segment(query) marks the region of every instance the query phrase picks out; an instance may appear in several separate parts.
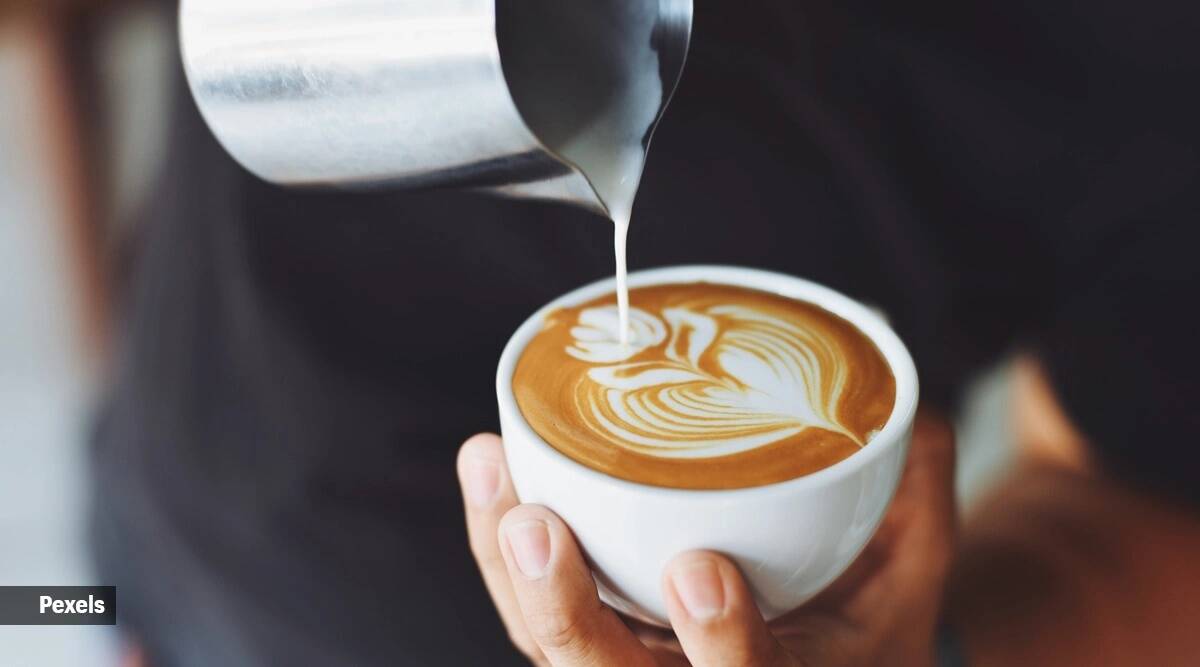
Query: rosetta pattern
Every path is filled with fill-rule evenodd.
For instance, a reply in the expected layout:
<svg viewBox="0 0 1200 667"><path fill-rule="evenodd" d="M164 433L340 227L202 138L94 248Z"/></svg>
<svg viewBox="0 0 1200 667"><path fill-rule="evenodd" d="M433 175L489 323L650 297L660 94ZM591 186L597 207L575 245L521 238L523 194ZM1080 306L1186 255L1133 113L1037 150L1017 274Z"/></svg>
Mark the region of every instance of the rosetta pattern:
<svg viewBox="0 0 1200 667"><path fill-rule="evenodd" d="M575 385L574 402L588 429L613 444L639 453L666 458L697 458L738 454L777 442L813 427L845 435L861 447L865 443L835 418L849 373L836 340L743 305L678 306L664 308L659 316L636 308L631 311L629 344L620 344L618 313L613 305L582 310L571 332L572 342L566 353L593 366Z"/></svg>

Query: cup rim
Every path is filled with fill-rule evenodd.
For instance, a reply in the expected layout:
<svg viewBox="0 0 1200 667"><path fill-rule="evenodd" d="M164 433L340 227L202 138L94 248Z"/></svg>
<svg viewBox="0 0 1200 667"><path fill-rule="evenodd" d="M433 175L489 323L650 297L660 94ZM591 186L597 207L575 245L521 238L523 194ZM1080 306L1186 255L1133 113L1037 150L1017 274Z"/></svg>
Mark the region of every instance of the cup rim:
<svg viewBox="0 0 1200 667"><path fill-rule="evenodd" d="M896 397L891 414L877 435L859 451L832 465L809 474L765 485L730 489L688 489L653 485L622 479L579 463L550 445L527 422L512 391L512 379L517 363L530 340L539 332L546 317L551 311L592 300L615 290L615 277L598 280L561 295L539 309L519 326L505 346L497 370L496 386L500 412L514 416L505 426L517 428L518 433L506 433L507 439L515 435L595 483L630 491L693 498L709 496L727 500L824 486L858 472L903 443L915 417L919 394L919 384L915 365L907 348L881 315L840 292L805 279L773 271L724 265L683 265L647 269L631 272L628 277L629 289L657 285L705 282L759 290L814 304L850 322L875 344L889 365L896 382Z"/></svg>

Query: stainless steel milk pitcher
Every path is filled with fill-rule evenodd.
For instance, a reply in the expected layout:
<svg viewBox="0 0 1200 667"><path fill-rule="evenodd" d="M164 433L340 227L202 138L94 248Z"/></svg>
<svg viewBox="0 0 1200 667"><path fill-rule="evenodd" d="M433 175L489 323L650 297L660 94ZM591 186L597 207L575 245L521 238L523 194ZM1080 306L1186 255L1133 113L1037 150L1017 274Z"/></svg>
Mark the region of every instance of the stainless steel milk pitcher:
<svg viewBox="0 0 1200 667"><path fill-rule="evenodd" d="M181 0L180 25L183 59L191 89L203 116L224 148L247 169L268 181L288 185L382 186L415 187L441 185L491 189L508 195L565 201L607 214L621 189L604 185L639 176L650 138L682 72L691 32L693 0ZM630 148L639 156L631 167Z"/></svg>

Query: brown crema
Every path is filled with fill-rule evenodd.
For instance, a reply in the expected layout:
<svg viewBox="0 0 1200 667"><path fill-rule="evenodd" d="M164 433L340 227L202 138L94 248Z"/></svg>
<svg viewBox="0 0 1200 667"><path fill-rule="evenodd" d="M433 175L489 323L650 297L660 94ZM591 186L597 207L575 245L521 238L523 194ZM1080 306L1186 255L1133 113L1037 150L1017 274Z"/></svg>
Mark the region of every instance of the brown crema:
<svg viewBox="0 0 1200 667"><path fill-rule="evenodd" d="M579 463L618 478L649 485L689 489L727 489L760 486L799 477L833 465L860 450L887 421L895 403L895 379L876 345L849 322L815 305L748 288L706 283L649 286L632 290L631 341L620 345L614 294L550 313L519 359L511 386L525 421L551 446Z"/></svg>

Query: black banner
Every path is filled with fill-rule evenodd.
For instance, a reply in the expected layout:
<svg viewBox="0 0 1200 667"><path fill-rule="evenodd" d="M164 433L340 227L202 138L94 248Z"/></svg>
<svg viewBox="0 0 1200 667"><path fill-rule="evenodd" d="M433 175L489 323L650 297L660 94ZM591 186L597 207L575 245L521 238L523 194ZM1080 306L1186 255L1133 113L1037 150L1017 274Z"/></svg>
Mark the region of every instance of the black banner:
<svg viewBox="0 0 1200 667"><path fill-rule="evenodd" d="M0 625L114 625L116 621L116 588L111 586L0 586Z"/></svg>

